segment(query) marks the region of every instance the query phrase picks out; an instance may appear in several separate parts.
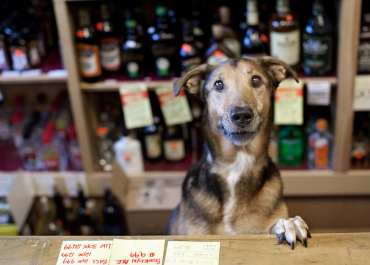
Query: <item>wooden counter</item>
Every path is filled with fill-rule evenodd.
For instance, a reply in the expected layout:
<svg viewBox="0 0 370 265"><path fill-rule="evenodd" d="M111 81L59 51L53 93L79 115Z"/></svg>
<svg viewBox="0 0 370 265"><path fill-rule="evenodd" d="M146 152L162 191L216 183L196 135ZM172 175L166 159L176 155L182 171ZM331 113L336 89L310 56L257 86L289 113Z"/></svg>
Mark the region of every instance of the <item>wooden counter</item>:
<svg viewBox="0 0 370 265"><path fill-rule="evenodd" d="M241 236L191 236L165 237L161 236L155 237L113 237L124 239L166 239L166 241L177 240L200 241L217 241L221 242L219 265L246 264L308 264L312 263L319 264L370 264L370 233L349 233L347 234L313 234L311 239L308 242L308 248L305 248L300 242L293 252L286 243L277 246L277 237L273 235ZM112 237L35 237L20 237L0 237L0 265L55 265L60 249L63 240L85 240L114 239Z"/></svg>

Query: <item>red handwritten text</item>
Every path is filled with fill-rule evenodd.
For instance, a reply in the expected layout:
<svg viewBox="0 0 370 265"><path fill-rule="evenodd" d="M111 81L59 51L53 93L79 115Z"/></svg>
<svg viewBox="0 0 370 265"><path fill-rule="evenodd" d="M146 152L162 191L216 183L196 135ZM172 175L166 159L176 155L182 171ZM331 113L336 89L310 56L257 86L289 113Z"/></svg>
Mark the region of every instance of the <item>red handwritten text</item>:
<svg viewBox="0 0 370 265"><path fill-rule="evenodd" d="M78 260L78 264L84 264L88 263L88 259L81 259L83 260Z"/></svg>
<svg viewBox="0 0 370 265"><path fill-rule="evenodd" d="M94 259L93 262L93 264L101 264L106 265L108 261L107 259L102 260Z"/></svg>
<svg viewBox="0 0 370 265"><path fill-rule="evenodd" d="M111 248L111 244L103 244L99 247L102 248L106 248L110 249Z"/></svg>
<svg viewBox="0 0 370 265"><path fill-rule="evenodd" d="M120 260L116 260L116 264L128 264L129 260L127 259L124 259Z"/></svg>
<svg viewBox="0 0 370 265"><path fill-rule="evenodd" d="M136 259L132 259L132 263L154 263L159 264L161 263L161 259L156 258L154 259L144 259L138 258Z"/></svg>
<svg viewBox="0 0 370 265"><path fill-rule="evenodd" d="M74 264L75 262L75 260L73 259L69 259L65 258L62 263L63 264Z"/></svg>
<svg viewBox="0 0 370 265"><path fill-rule="evenodd" d="M83 245L83 249L96 249L97 244L89 244L87 245Z"/></svg>
<svg viewBox="0 0 370 265"><path fill-rule="evenodd" d="M91 252L86 252L86 250L84 253L80 253L79 252L78 257L87 257L91 256Z"/></svg>
<svg viewBox="0 0 370 265"><path fill-rule="evenodd" d="M64 246L64 250L71 249L80 249L81 245L82 244L68 244Z"/></svg>
<svg viewBox="0 0 370 265"><path fill-rule="evenodd" d="M74 253L63 253L62 252L61 257L73 257L74 255Z"/></svg>

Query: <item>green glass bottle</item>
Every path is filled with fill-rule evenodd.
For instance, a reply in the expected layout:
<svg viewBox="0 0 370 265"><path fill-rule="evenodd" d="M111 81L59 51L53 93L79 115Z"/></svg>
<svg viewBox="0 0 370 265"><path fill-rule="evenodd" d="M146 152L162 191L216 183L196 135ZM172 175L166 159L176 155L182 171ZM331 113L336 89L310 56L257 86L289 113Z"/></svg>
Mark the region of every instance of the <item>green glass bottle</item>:
<svg viewBox="0 0 370 265"><path fill-rule="evenodd" d="M303 132L296 126L288 125L283 127L278 136L279 140L279 166L300 166L302 162L303 152Z"/></svg>

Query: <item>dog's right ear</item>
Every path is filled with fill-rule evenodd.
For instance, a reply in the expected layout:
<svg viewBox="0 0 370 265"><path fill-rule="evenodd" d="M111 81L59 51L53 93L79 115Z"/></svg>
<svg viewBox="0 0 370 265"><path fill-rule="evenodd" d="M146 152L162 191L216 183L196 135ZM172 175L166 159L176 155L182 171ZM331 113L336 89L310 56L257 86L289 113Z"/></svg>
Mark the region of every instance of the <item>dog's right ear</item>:
<svg viewBox="0 0 370 265"><path fill-rule="evenodd" d="M291 76L295 79L298 84L299 81L296 73L288 64L281 60L270 56L264 56L257 59L261 66L266 69L269 74L274 80L277 86L281 81Z"/></svg>
<svg viewBox="0 0 370 265"><path fill-rule="evenodd" d="M198 66L197 66L180 78L174 83L174 95L177 96L180 94L181 89L185 89L186 90L192 94L196 94L201 97L202 97L201 92L205 80L208 75L211 71L217 67L217 65L213 65L203 64Z"/></svg>

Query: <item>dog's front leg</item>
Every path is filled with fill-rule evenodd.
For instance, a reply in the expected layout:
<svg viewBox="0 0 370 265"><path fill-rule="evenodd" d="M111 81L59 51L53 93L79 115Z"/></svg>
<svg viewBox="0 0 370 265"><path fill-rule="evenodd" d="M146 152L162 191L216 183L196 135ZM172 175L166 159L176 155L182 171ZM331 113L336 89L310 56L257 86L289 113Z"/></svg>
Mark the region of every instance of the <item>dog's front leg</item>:
<svg viewBox="0 0 370 265"><path fill-rule="evenodd" d="M309 229L306 223L300 216L295 216L297 217L286 219L282 218L278 220L276 224L272 226L270 231L278 236L279 240L278 241L278 245L285 240L290 244L292 251L295 247L297 239L303 243L307 248L307 237L311 239L311 235Z"/></svg>

